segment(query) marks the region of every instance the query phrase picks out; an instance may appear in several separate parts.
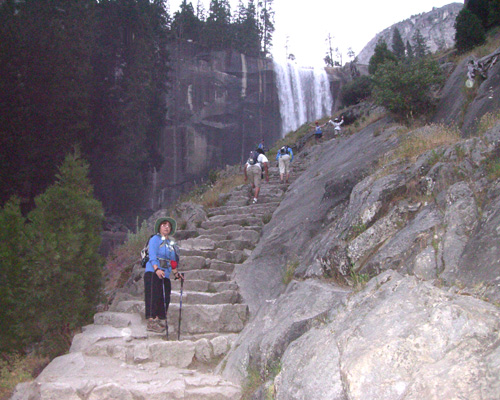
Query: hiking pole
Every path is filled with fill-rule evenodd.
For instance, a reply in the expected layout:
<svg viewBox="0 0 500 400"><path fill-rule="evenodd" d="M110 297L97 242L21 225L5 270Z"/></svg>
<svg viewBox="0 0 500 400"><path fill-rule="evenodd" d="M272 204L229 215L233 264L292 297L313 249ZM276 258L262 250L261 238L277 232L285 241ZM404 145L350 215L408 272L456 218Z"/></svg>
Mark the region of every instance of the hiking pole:
<svg viewBox="0 0 500 400"><path fill-rule="evenodd" d="M164 279L166 278L162 278L163 299L163 304L165 312L165 316L166 332L166 337L167 341L169 340L168 321L166 304L165 293L165 285L164 287L165 282Z"/></svg>
<svg viewBox="0 0 500 400"><path fill-rule="evenodd" d="M180 332L181 324L182 306L182 299L183 289L184 277L184 273L183 273L179 275L181 276L181 278L180 299L179 315L178 330L178 340L180 340Z"/></svg>

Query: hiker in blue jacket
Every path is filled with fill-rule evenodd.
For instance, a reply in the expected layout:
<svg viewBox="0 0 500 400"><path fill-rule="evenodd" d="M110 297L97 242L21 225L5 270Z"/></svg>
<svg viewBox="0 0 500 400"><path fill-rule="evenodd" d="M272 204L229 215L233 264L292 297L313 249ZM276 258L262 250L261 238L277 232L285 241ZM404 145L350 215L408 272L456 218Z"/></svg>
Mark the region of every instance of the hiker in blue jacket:
<svg viewBox="0 0 500 400"><path fill-rule="evenodd" d="M170 302L171 288L170 275L180 280L182 278L177 269L179 258L178 251L173 240L169 239L169 235L175 234L177 224L173 218L167 217L162 217L157 220L155 224L155 230L156 234L151 237L148 244L149 252L149 260L146 265L144 277L145 299L145 315L147 322L147 330L160 333L165 330L168 307Z"/></svg>
<svg viewBox="0 0 500 400"><path fill-rule="evenodd" d="M278 163L280 175L280 183L284 183L284 178L286 178L286 183L290 182L289 181L290 169L290 164L293 160L293 152L291 148L285 145L286 146L281 147L277 154L276 159Z"/></svg>
<svg viewBox="0 0 500 400"><path fill-rule="evenodd" d="M316 120L315 125L311 125L309 126L315 129L314 133L316 141L316 143L319 143L321 140L323 133L321 128L325 126L326 124L321 125L320 126L318 120L317 122Z"/></svg>

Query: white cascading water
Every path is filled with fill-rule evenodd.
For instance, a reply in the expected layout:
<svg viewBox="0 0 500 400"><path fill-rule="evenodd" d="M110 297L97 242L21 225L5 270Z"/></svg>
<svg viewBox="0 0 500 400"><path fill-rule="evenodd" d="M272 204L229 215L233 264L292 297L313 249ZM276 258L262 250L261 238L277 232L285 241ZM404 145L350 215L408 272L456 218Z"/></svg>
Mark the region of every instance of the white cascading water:
<svg viewBox="0 0 500 400"><path fill-rule="evenodd" d="M282 129L281 134L283 138L288 133L297 129L306 122L313 122L318 119L331 114L333 100L331 95L329 82L326 72L324 68L311 68L299 67L295 64L288 62L285 64L274 61L274 66L277 79L277 84L280 106L280 112L282 120Z"/></svg>

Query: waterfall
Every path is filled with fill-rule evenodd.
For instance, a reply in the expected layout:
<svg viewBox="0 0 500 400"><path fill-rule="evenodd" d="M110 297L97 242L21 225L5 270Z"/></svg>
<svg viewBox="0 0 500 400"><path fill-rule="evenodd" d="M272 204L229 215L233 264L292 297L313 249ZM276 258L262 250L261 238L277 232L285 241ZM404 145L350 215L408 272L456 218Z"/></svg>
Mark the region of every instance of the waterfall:
<svg viewBox="0 0 500 400"><path fill-rule="evenodd" d="M282 123L281 137L283 137L288 133L297 129L306 122L312 122L317 119L330 115L333 103L328 78L324 68L310 68L300 67L290 62L283 64L275 61L274 64L276 75Z"/></svg>

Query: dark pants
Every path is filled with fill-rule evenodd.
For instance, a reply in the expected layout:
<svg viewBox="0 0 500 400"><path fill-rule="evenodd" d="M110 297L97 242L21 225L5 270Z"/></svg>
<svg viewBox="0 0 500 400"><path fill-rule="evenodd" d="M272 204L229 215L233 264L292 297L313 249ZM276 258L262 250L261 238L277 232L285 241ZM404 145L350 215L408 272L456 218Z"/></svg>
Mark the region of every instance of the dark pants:
<svg viewBox="0 0 500 400"><path fill-rule="evenodd" d="M146 319L153 318L166 319L166 317L170 301L171 289L171 280L166 278L162 279L158 278L157 274L152 272L146 272L144 275L145 301L145 315Z"/></svg>

